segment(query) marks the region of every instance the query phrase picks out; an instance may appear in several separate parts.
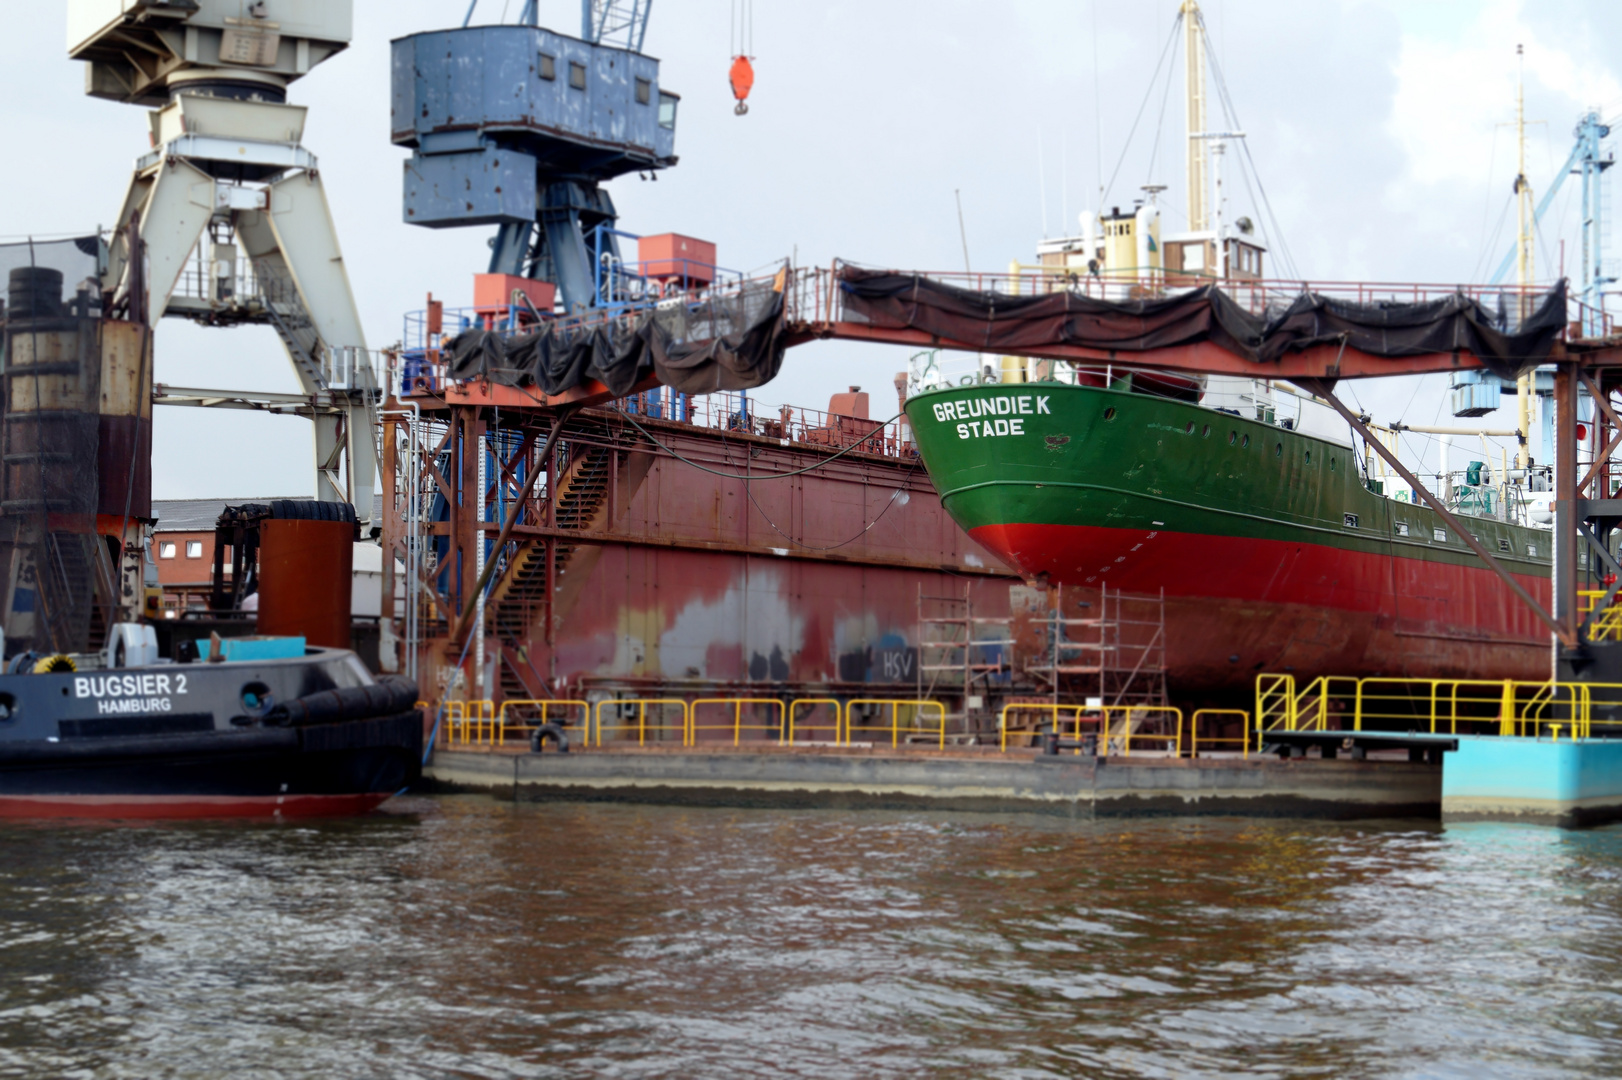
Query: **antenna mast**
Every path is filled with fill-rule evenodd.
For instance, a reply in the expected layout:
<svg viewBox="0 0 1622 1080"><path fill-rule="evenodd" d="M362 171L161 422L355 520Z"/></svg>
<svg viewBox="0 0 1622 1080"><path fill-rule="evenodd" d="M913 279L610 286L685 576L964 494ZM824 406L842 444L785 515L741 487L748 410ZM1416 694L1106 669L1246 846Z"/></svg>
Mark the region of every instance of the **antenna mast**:
<svg viewBox="0 0 1622 1080"><path fill-rule="evenodd" d="M1525 155L1524 82L1524 48L1517 44L1518 69L1516 130L1518 155L1517 176L1515 182L1518 216L1517 257L1517 283L1520 289L1517 307L1518 316L1523 319L1527 316L1529 299L1525 289L1532 284L1534 275L1533 210L1531 187L1526 177ZM1530 426L1531 376L1528 372L1517 378L1517 401L1518 467L1524 470L1530 466L1528 431Z"/></svg>
<svg viewBox="0 0 1622 1080"><path fill-rule="evenodd" d="M1191 232L1205 231L1210 227L1207 186L1208 168L1208 147L1202 135L1208 131L1206 124L1206 85L1204 44L1198 0L1184 0L1179 15L1184 20L1186 75L1187 187L1188 227Z"/></svg>

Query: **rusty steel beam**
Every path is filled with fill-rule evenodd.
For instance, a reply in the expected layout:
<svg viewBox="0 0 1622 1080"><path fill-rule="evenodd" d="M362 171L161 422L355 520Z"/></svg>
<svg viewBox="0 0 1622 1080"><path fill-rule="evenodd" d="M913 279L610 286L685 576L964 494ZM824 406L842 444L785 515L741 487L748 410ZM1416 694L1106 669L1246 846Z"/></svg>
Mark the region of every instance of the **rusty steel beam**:
<svg viewBox="0 0 1622 1080"><path fill-rule="evenodd" d="M1141 352L1129 352L1064 345L1037 347L994 347L997 354L1067 361L1273 379L1339 379L1454 372L1482 367L1474 355L1463 350L1428 354L1393 360L1335 344L1320 345L1286 353L1275 361L1250 361L1208 341ZM849 321L801 326L787 335L790 346L829 338L981 353L990 348L984 343L948 340L916 329L884 329Z"/></svg>
<svg viewBox="0 0 1622 1080"><path fill-rule="evenodd" d="M1554 376L1554 402L1555 489L1552 574L1551 581L1554 615L1561 628L1559 635L1563 644L1573 648L1577 643L1578 606L1576 568L1578 511L1576 485L1576 431L1577 369L1574 363L1562 363L1557 366Z"/></svg>
<svg viewBox="0 0 1622 1080"><path fill-rule="evenodd" d="M566 408L572 410L605 404L620 398L655 388L661 385L656 376L650 373L637 382L625 395L615 394L597 379L585 379L578 387L551 396L531 387L511 387L474 380L461 385L448 382L442 392L409 396L423 412L461 406L492 406L505 409L530 410Z"/></svg>
<svg viewBox="0 0 1622 1080"><path fill-rule="evenodd" d="M1577 642L1575 629L1569 629L1556 617L1545 610L1472 533L1466 524L1461 521L1402 464L1395 453L1371 433L1360 418L1346 407L1333 393L1327 382L1311 379L1296 379L1298 385L1325 400L1412 488L1510 588L1554 634L1563 645L1574 647Z"/></svg>
<svg viewBox="0 0 1622 1080"><path fill-rule="evenodd" d="M1018 574L1006 568L960 566L952 564L876 556L847 556L806 549L668 537L660 537L601 531L572 530L540 526L517 525L513 530L512 536L540 539L565 540L578 545L656 548L833 563L846 565L950 573L967 576L1022 580Z"/></svg>

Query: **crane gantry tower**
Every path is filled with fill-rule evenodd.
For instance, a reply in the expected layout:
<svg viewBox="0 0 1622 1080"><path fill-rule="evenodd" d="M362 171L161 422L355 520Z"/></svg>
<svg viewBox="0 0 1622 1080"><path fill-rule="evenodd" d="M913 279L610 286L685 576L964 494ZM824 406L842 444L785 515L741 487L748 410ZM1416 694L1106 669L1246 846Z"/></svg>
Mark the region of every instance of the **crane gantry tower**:
<svg viewBox="0 0 1622 1080"><path fill-rule="evenodd" d="M68 52L86 63L86 92L94 97L150 107L150 150L137 158L109 246L102 283L109 307L156 325L167 314L214 325L261 323L274 327L286 349L308 403L294 410L314 421L315 495L321 501L351 501L363 524L371 518L375 480L376 409L380 395L316 159L301 143L307 109L287 102L287 86L348 45L352 27L352 0L69 0ZM182 281L190 267L207 267L203 280ZM238 252L244 253L251 273L238 268Z"/></svg>

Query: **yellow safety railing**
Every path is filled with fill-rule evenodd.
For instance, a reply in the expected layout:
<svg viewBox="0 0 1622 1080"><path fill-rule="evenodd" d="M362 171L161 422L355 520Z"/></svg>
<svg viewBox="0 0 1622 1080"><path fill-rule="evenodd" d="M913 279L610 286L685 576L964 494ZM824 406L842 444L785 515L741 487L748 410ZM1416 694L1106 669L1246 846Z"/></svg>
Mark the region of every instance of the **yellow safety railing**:
<svg viewBox="0 0 1622 1080"><path fill-rule="evenodd" d="M1242 709L1220 708L1203 708L1195 711L1190 718L1189 736L1190 756L1198 758L1201 740L1199 730L1202 719L1212 720L1224 717L1237 718L1241 734L1237 736L1207 736L1203 741L1219 746L1239 743L1242 758L1248 759L1248 752L1251 741L1250 723L1251 714Z"/></svg>
<svg viewBox="0 0 1622 1080"><path fill-rule="evenodd" d="M550 711L555 708L580 709L583 733L582 745L590 745L591 707L588 701L573 699L511 699L501 704L497 719L498 743L504 744L509 723L508 710L520 708L533 709L538 707L540 714L536 724L511 723L515 729L524 732L530 732L551 721Z"/></svg>
<svg viewBox="0 0 1622 1080"><path fill-rule="evenodd" d="M1005 753L1008 747L1009 726L1008 717L1011 712L1029 711L1048 714L1056 730L1062 734L1059 717L1061 712L1070 712L1075 721L1079 739L1079 727L1080 715L1087 707L1083 705L1052 703L1020 702L1005 705L999 714L1000 748ZM1100 716L1094 720L1102 720Z"/></svg>
<svg viewBox="0 0 1622 1080"><path fill-rule="evenodd" d="M1579 604L1578 615L1588 615L1594 611L1599 601L1603 599L1606 594L1606 590L1578 590Z"/></svg>
<svg viewBox="0 0 1622 1080"><path fill-rule="evenodd" d="M1292 729L1294 722L1294 709L1296 698L1294 676L1289 674L1259 674L1256 681L1255 718L1258 731L1276 728Z"/></svg>
<svg viewBox="0 0 1622 1080"><path fill-rule="evenodd" d="M494 702L488 698L483 700L445 701L446 711L447 743L453 745L494 745L497 728L497 714Z"/></svg>
<svg viewBox="0 0 1622 1080"><path fill-rule="evenodd" d="M762 698L712 698L693 700L688 708L687 745L697 745L700 731L732 731L734 747L740 745L742 732L746 730L771 732L781 741L786 730L785 717L786 707L780 699ZM729 724L698 724L698 716L701 706L731 705L734 716ZM756 710L761 706L768 706L768 714L775 710L775 723L744 723L742 714L745 704Z"/></svg>
<svg viewBox="0 0 1622 1080"><path fill-rule="evenodd" d="M843 710L840 700L833 698L804 698L791 701L788 707L786 738L788 744L793 745L799 732L833 731L832 744L837 745L845 740L843 721ZM833 725L830 729L827 725L799 724L796 720L800 706L820 707L818 706L832 706Z"/></svg>
<svg viewBox="0 0 1622 1080"><path fill-rule="evenodd" d="M854 699L846 702L845 711L846 745L852 741L853 716L852 710L859 706L888 706L890 710L892 747L898 746L901 727L901 712L903 708L912 709L910 720L921 728L922 716L926 710L933 709L938 723L938 746L945 747L945 711L943 706L936 701L905 699Z"/></svg>
<svg viewBox="0 0 1622 1080"><path fill-rule="evenodd" d="M1506 736L1540 737L1558 728L1570 737L1587 737L1592 729L1596 694L1604 714L1600 723L1622 725L1622 684L1466 679L1431 679L1392 677L1330 677L1317 679L1292 700L1288 698L1290 676L1260 675L1257 680L1256 737L1278 730L1421 731L1430 734L1489 733ZM1328 707L1331 700L1351 701L1351 710Z"/></svg>
<svg viewBox="0 0 1622 1080"><path fill-rule="evenodd" d="M662 732L674 730L677 736L676 741L684 746L688 744L690 715L688 703L684 699L662 698L628 698L624 699L606 699L598 702L595 711L595 746L602 746L604 732L635 732L639 746L646 745L650 733L656 737ZM614 707L617 711L635 706L635 721L605 725L602 711L607 707ZM681 711L679 725L662 724L665 708L675 707ZM648 710L652 705L656 710L653 724L649 723Z"/></svg>
<svg viewBox="0 0 1622 1080"><path fill-rule="evenodd" d="M1100 736L1100 756L1108 756L1111 746L1120 745L1124 756L1131 756L1133 739L1170 743L1166 750L1176 756L1181 756L1183 721L1183 714L1180 708L1165 706L1132 705L1100 706L1092 710L1103 714L1105 724ZM1141 725L1147 718L1170 718L1173 731L1169 734L1163 731L1134 730L1134 719ZM1118 729L1113 719L1116 715L1124 717Z"/></svg>

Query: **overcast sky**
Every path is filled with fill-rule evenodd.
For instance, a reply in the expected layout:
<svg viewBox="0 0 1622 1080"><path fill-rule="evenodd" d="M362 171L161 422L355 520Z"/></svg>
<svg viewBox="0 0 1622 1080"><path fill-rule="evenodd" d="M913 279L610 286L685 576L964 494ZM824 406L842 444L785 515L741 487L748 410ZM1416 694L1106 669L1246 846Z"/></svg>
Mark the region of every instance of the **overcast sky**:
<svg viewBox="0 0 1622 1080"><path fill-rule="evenodd" d="M1106 205L1129 205L1143 183L1168 183L1166 229L1182 227L1181 68L1160 119L1165 76L1151 82L1179 5L1173 0L972 3L968 0L754 0L756 85L747 117L734 116L729 88L729 0L659 0L644 47L662 61L661 84L683 95L676 139L681 163L654 184L627 177L611 185L624 228L637 234L676 231L716 241L723 265L748 270L788 256L824 265L834 257L899 268L954 269L963 265L954 192L960 190L971 265L989 271L1032 256L1041 236L1065 234L1115 176ZM1622 112L1622 5L1604 0L1370 0L1211 0L1204 7L1216 55L1297 273L1312 280L1481 281L1511 242L1516 43L1525 44L1530 181L1540 195L1569 151L1573 125L1586 107ZM319 157L370 346L398 341L403 317L431 292L455 305L471 301L471 275L486 268L488 229L430 231L400 222L401 150L388 143L389 39L461 23L462 0L357 0L353 46L292 86L290 100L312 107L304 145ZM66 59L62 5L6 4L0 53L13 158L0 177L0 236L84 233L114 218L134 157L146 149L146 121L138 108L85 98L81 65ZM309 424L299 419L169 408L157 413L153 494L159 498L309 494L313 489ZM180 386L297 391L296 379L269 329L207 330L167 319L157 335L157 380ZM875 415L891 415L891 378L907 364L902 349L824 342L794 350L764 400L824 407L830 393L856 383L875 392ZM1362 383L1349 392L1380 421L1449 422L1444 377ZM1576 261L1576 183L1551 210L1539 239L1538 276L1549 280ZM543 25L578 34L575 0L540 0ZM1264 219L1230 168L1228 214ZM522 0L480 0L474 22L515 18ZM1491 428L1514 426L1504 414L1480 421ZM1277 273L1280 237L1269 235Z"/></svg>

